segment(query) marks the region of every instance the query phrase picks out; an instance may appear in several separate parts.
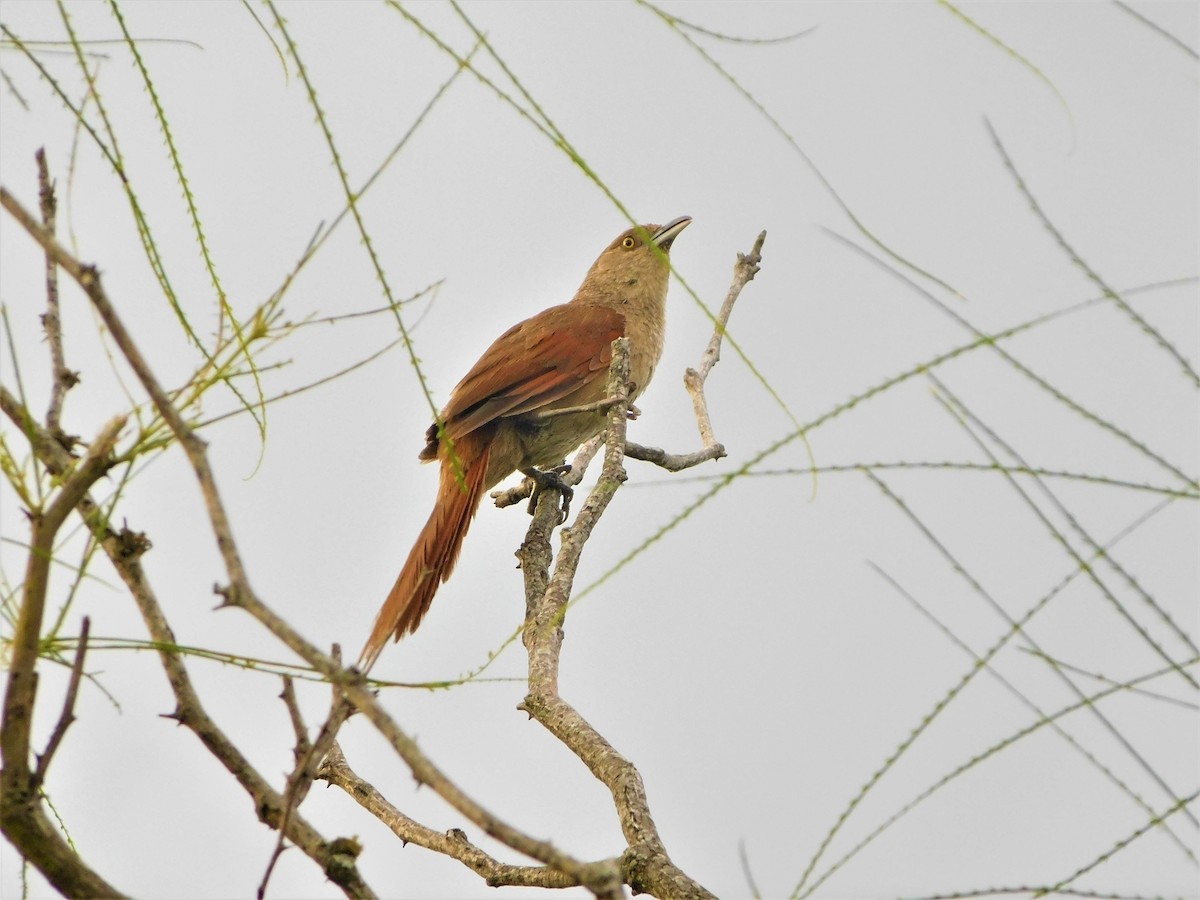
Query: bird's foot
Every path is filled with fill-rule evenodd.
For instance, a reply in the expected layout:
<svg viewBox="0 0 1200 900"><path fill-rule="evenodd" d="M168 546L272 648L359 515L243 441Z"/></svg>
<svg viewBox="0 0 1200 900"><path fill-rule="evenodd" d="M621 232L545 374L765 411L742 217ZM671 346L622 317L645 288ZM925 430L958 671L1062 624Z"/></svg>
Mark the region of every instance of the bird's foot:
<svg viewBox="0 0 1200 900"><path fill-rule="evenodd" d="M559 525L566 521L574 491L572 486L565 481L563 476L570 472L572 468L568 463L548 470L543 470L531 467L520 471L533 482L528 509L529 514L533 515L542 492L548 489L555 490L561 494L562 500Z"/></svg>

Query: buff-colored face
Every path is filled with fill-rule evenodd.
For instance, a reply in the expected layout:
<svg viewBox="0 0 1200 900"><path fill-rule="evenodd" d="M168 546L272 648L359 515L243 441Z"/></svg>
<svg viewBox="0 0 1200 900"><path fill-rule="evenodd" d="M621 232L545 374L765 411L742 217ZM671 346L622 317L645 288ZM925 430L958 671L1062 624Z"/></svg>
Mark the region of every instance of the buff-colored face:
<svg viewBox="0 0 1200 900"><path fill-rule="evenodd" d="M654 276L664 279L668 268L665 256L669 251L674 240L691 222L691 218L683 215L665 225L647 224L628 229L620 234L597 259L589 272L589 279L628 284L634 284L649 280Z"/></svg>

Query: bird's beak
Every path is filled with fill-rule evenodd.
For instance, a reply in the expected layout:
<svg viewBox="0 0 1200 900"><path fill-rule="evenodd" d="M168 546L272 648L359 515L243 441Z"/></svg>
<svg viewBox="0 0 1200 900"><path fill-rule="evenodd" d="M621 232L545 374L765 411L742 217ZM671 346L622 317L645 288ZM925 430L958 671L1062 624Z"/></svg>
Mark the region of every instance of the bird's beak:
<svg viewBox="0 0 1200 900"><path fill-rule="evenodd" d="M669 250L673 241L692 221L691 216L681 216L661 227L652 235L651 242L665 252Z"/></svg>

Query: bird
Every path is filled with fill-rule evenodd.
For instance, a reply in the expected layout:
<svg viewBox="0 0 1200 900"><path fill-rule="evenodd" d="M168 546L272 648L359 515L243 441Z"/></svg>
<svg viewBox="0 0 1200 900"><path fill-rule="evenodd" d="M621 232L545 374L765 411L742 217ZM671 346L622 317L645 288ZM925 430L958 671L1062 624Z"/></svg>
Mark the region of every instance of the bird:
<svg viewBox="0 0 1200 900"><path fill-rule="evenodd" d="M417 630L441 584L451 576L465 536L485 492L517 471L534 479L537 485L566 486L547 469L559 465L571 451L606 428L602 410L579 411L541 418L538 413L597 403L605 398L613 340L626 336L630 344L630 402L647 387L664 349L666 301L670 270L668 255L675 240L693 219L683 215L663 225L645 224L624 230L599 254L570 302L551 307L513 326L494 341L456 386L434 424L427 429L419 460L441 465L436 503L380 610L356 666L362 673L370 670L390 637L398 639Z"/></svg>

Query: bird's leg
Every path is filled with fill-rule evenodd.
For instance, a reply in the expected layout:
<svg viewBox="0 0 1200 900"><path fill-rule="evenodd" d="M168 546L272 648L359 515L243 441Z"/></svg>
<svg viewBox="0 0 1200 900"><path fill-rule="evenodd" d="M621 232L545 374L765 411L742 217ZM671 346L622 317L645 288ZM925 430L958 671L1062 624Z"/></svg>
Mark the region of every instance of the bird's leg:
<svg viewBox="0 0 1200 900"><path fill-rule="evenodd" d="M566 521L569 511L570 503L573 496L573 487L566 482L562 476L570 472L572 468L568 463L548 470L543 470L532 467L521 469L522 474L531 479L534 484L530 497L530 501L528 509L530 515L534 514L539 498L544 490L551 489L559 491L562 497L562 502L559 525Z"/></svg>

